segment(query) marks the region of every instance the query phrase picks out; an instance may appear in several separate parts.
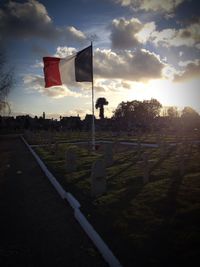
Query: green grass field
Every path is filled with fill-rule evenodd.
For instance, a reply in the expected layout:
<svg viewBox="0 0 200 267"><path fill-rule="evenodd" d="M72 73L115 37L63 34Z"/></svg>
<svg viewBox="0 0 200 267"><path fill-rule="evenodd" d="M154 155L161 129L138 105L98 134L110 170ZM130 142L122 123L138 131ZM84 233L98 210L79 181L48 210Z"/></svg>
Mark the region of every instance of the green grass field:
<svg viewBox="0 0 200 267"><path fill-rule="evenodd" d="M57 153L53 153L53 144L34 148L45 163L65 189L73 194L81 203L83 212L108 244L124 266L145 266L149 265L160 266L180 266L192 262L197 258L200 251L200 233L199 229L200 221L200 144L190 144L192 140L197 140L197 136L168 136L162 137L166 143L181 141L186 143L168 147L166 151L162 152L160 147L156 148L148 148L142 147L139 154L136 146L127 146L116 143L113 147L114 161L112 165L106 168L107 192L96 198L91 198L91 166L96 159L104 158L104 145L102 144L97 151L93 152L89 149L87 144L68 144L77 140L88 140L88 135L80 133L58 134L51 136L53 142L60 142L65 141L69 143L58 143ZM68 148L73 148L77 155L77 171L70 173L66 172L65 154ZM149 168L150 172L149 183L143 184L143 177L144 165L142 159L143 152L149 154ZM102 133L96 138L116 141L123 140L138 141L136 136L109 137L109 133ZM33 144L43 144L49 142L40 134L29 137L28 141ZM158 139L158 135L145 135L140 138L141 142L151 143ZM180 162L183 154L184 176L180 171Z"/></svg>

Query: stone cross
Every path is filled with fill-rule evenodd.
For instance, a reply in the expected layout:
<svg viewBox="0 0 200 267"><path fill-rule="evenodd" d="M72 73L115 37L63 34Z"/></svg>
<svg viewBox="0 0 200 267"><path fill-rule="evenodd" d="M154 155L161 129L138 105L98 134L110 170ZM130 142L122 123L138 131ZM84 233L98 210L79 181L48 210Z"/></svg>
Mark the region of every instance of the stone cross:
<svg viewBox="0 0 200 267"><path fill-rule="evenodd" d="M192 143L188 143L186 147L186 153L190 155L188 156L191 156L193 152L193 147Z"/></svg>
<svg viewBox="0 0 200 267"><path fill-rule="evenodd" d="M90 155L92 150L92 145L90 141L87 141L87 149L88 155Z"/></svg>
<svg viewBox="0 0 200 267"><path fill-rule="evenodd" d="M119 149L119 145L120 145L119 141L114 141L113 145L114 151L114 153L118 153Z"/></svg>
<svg viewBox="0 0 200 267"><path fill-rule="evenodd" d="M29 141L32 145L33 144L35 143L34 134L31 130L28 135Z"/></svg>
<svg viewBox="0 0 200 267"><path fill-rule="evenodd" d="M184 148L183 143L181 147L180 146L179 155L179 172L181 177L185 175L187 162L189 156L190 155L186 154L185 146Z"/></svg>
<svg viewBox="0 0 200 267"><path fill-rule="evenodd" d="M31 134L30 130L26 130L25 133L25 138L29 141L27 142L31 142Z"/></svg>
<svg viewBox="0 0 200 267"><path fill-rule="evenodd" d="M160 154L163 158L164 157L167 151L167 145L165 141L163 140L160 144Z"/></svg>
<svg viewBox="0 0 200 267"><path fill-rule="evenodd" d="M113 148L112 144L106 144L105 148L104 157L106 166L111 166L113 163Z"/></svg>
<svg viewBox="0 0 200 267"><path fill-rule="evenodd" d="M96 197L101 195L105 193L106 191L106 171L105 164L103 160L97 160L93 163L91 173L91 193L92 197Z"/></svg>
<svg viewBox="0 0 200 267"><path fill-rule="evenodd" d="M184 167L185 163L184 155L180 154L179 157L179 172L181 177L184 176L185 172L185 165Z"/></svg>
<svg viewBox="0 0 200 267"><path fill-rule="evenodd" d="M53 144L52 148L52 152L55 156L56 158L58 155L58 147L59 145L57 141Z"/></svg>
<svg viewBox="0 0 200 267"><path fill-rule="evenodd" d="M49 133L47 137L47 143L48 149L51 149L52 141L52 135Z"/></svg>
<svg viewBox="0 0 200 267"><path fill-rule="evenodd" d="M77 170L77 156L75 152L72 148L69 148L66 153L66 168L67 172L72 172Z"/></svg>
<svg viewBox="0 0 200 267"><path fill-rule="evenodd" d="M140 139L138 139L137 144L137 155L139 161L141 158L141 144Z"/></svg>
<svg viewBox="0 0 200 267"><path fill-rule="evenodd" d="M156 141L159 147L160 147L161 142L161 138L160 134L157 134L156 137Z"/></svg>
<svg viewBox="0 0 200 267"><path fill-rule="evenodd" d="M143 183L145 184L149 182L149 157L147 153L144 153L143 156L143 172L144 170L143 175Z"/></svg>

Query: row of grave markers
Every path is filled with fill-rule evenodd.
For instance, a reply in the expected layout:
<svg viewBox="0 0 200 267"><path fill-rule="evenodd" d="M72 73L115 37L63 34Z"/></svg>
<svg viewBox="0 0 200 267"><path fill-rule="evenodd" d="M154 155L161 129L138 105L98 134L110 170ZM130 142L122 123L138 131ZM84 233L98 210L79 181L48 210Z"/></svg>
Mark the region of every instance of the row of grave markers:
<svg viewBox="0 0 200 267"><path fill-rule="evenodd" d="M91 169L91 195L94 197L98 196L106 192L106 168L112 165L114 161L113 158L113 144L111 143L105 145L104 154L104 160L100 159L94 162ZM187 161L191 155L193 147L192 144L187 143L183 144L177 144L179 148L176 157L178 162L179 172L182 177L185 174ZM150 161L151 163L150 157L148 153L142 153L141 144L140 138L137 143L137 159L141 162L141 166L143 170L143 183L145 184L149 182L150 176ZM77 170L77 164L78 158L73 148L69 148L66 153L66 167L68 174ZM49 135L46 141L47 146L51 149L56 157L59 149L59 145L57 141L53 143L52 137ZM169 149L169 145L162 140L158 140L158 145L160 148L160 157L163 158L168 153ZM90 144L88 144L88 152L90 152ZM115 143L116 148L120 144Z"/></svg>
<svg viewBox="0 0 200 267"><path fill-rule="evenodd" d="M91 169L91 196L96 197L105 193L107 188L106 183L106 167L108 167L112 165L114 161L113 158L113 153L112 144L108 144L105 146L104 159L99 159L94 162ZM141 155L141 148L142 147L138 146L138 160L140 161L143 172L143 183L145 184L149 182L150 178L150 164L151 162L150 158L149 153L145 152ZM185 173L186 167L186 163L189 158L191 151L191 147L187 147L187 149L182 146L181 148L180 146L179 152L176 157L177 157L178 161L180 175L183 176ZM66 164L67 172L72 172L77 170L77 157L75 151L71 148L67 150L66 155Z"/></svg>

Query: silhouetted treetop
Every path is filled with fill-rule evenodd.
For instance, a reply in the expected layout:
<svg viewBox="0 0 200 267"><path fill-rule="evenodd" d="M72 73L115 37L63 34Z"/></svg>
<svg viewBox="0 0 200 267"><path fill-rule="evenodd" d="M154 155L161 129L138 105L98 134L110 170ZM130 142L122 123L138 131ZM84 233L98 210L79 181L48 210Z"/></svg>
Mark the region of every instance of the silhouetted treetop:
<svg viewBox="0 0 200 267"><path fill-rule="evenodd" d="M117 108L114 112L113 118L117 119L117 118L136 119L142 119L143 117L148 118L154 118L158 116L162 107L161 103L155 99L150 99L152 100L147 100L141 101L135 100L131 101L123 102L120 103Z"/></svg>
<svg viewBox="0 0 200 267"><path fill-rule="evenodd" d="M123 102L120 103L117 108L114 112L113 119L120 121L121 121L121 127L128 127L131 125L138 125L145 126L149 125L152 120L158 116L159 116L162 106L159 101L158 102L156 99L146 100L142 101L136 100L131 101Z"/></svg>
<svg viewBox="0 0 200 267"><path fill-rule="evenodd" d="M104 105L108 105L110 103L105 99L107 98L101 97L96 100L95 108L98 109L99 107L99 115L100 119L103 119L104 117Z"/></svg>

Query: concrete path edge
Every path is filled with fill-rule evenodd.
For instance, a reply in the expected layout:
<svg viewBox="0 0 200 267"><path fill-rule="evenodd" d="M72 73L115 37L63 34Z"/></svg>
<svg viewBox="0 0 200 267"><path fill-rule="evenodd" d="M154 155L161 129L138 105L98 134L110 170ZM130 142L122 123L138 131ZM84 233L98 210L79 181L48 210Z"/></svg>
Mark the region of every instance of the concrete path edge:
<svg viewBox="0 0 200 267"><path fill-rule="evenodd" d="M22 135L20 137L34 157L41 168L58 193L62 199L66 199L74 211L74 216L75 218L96 247L110 267L122 267L121 263L119 261L114 255L107 245L100 236L95 230L84 215L79 209L81 206L77 199L70 193L65 191L63 188L53 175L47 168L46 166L37 154L31 147Z"/></svg>

